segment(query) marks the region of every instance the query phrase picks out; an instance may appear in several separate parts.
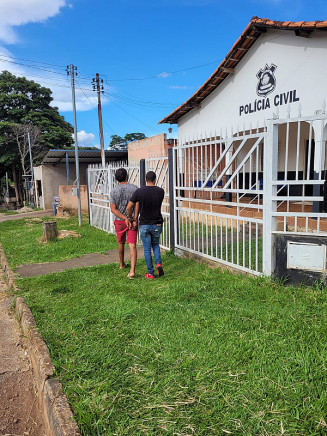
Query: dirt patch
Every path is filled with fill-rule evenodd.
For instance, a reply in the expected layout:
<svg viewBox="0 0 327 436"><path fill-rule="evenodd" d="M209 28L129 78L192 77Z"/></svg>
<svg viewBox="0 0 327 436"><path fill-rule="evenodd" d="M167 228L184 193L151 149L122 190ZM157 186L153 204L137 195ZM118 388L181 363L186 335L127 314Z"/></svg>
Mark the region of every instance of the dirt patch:
<svg viewBox="0 0 327 436"><path fill-rule="evenodd" d="M58 234L58 239L63 239L68 237L72 237L76 238L81 237L81 235L75 231L61 230L60 230Z"/></svg>
<svg viewBox="0 0 327 436"><path fill-rule="evenodd" d="M26 206L24 207L23 207L19 209L17 209L17 212L20 213L26 213L35 211L30 207Z"/></svg>
<svg viewBox="0 0 327 436"><path fill-rule="evenodd" d="M17 320L15 319L11 310L11 306L13 298L6 295L6 286L2 274L0 274L0 386L0 435L42 436L45 435L43 417L36 395L35 382L31 364L27 350L25 339L20 332Z"/></svg>
<svg viewBox="0 0 327 436"><path fill-rule="evenodd" d="M82 236L81 235L75 231L61 230L58 232L58 236L56 239L62 240L63 239L70 237L78 238ZM43 236L38 239L38 242L41 246L42 244L46 244L50 241L44 241ZM31 223L30 225L32 225Z"/></svg>

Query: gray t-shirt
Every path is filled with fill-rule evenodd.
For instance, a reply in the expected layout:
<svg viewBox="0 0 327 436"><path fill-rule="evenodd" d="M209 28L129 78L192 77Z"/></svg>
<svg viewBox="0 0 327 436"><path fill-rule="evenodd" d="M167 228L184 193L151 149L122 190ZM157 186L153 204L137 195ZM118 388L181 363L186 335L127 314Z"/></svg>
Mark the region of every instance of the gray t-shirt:
<svg viewBox="0 0 327 436"><path fill-rule="evenodd" d="M129 201L132 196L132 195L138 188L136 185L128 183L124 184L120 184L114 187L110 193L110 203L111 203L115 204L117 209L124 215L126 216L126 208ZM115 220L122 220L121 218L115 217Z"/></svg>

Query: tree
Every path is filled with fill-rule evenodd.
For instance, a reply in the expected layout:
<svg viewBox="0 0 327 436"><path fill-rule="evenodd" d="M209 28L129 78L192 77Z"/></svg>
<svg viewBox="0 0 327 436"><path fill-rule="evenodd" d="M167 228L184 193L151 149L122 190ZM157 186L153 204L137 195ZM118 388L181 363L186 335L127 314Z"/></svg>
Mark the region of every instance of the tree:
<svg viewBox="0 0 327 436"><path fill-rule="evenodd" d="M126 142L131 142L143 139L147 138L146 137L144 133L127 133L124 138Z"/></svg>
<svg viewBox="0 0 327 436"><path fill-rule="evenodd" d="M115 150L126 149L127 145L126 141L120 136L116 135L111 135L111 140L109 146L111 149Z"/></svg>
<svg viewBox="0 0 327 436"><path fill-rule="evenodd" d="M26 154L26 135L28 130L38 129L38 137L33 146L37 148L37 152L33 158L34 164L39 163L50 148L56 148L60 149L71 146L73 142L72 133L74 128L58 113L58 108L51 106L52 98L52 93L50 89L43 87L39 84L24 77L17 77L5 70L0 76L0 179L7 171L12 174L12 178L15 184L16 194L20 203L22 203L22 175L25 171L29 158Z"/></svg>
<svg viewBox="0 0 327 436"><path fill-rule="evenodd" d="M37 127L31 124L13 124L11 128L14 139L17 145L18 151L20 156L21 166L24 174L31 173L31 169L29 155L29 139L31 146L32 154L36 160L36 156L37 157L35 152L38 148L40 153L42 154L42 149L39 144L39 140L41 135L41 130ZM29 171L27 171L26 163L28 162Z"/></svg>
<svg viewBox="0 0 327 436"><path fill-rule="evenodd" d="M140 140L146 138L145 134L143 133L128 133L123 137L122 137L118 135L111 135L111 140L109 146L110 149L115 150L126 150L128 142L132 142L138 140Z"/></svg>

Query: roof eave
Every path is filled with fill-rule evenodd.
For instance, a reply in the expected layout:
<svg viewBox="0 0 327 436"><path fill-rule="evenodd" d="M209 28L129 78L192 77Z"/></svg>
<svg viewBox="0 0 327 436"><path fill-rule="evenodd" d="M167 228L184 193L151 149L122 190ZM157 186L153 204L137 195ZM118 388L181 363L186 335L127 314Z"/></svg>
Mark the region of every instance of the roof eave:
<svg viewBox="0 0 327 436"><path fill-rule="evenodd" d="M287 22L275 21L253 17L250 22L216 70L202 86L185 102L166 117L160 120L158 124L168 123L175 124L184 116L196 107L200 107L201 102L206 98L232 73L231 69L234 69L260 36L269 29L289 30L297 32L297 36L304 36L308 37L311 32L315 30L327 30L327 21L297 22Z"/></svg>

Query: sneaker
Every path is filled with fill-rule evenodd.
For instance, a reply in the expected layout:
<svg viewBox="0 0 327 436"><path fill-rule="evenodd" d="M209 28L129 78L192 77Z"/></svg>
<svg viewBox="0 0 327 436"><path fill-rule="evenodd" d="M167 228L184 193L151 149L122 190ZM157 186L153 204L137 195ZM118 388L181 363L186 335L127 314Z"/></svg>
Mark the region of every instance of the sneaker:
<svg viewBox="0 0 327 436"><path fill-rule="evenodd" d="M145 273L145 278L150 279L154 279L155 278L154 275L147 273L146 275Z"/></svg>
<svg viewBox="0 0 327 436"><path fill-rule="evenodd" d="M156 267L158 274L159 278L160 277L164 275L164 271L162 265L163 264L157 264Z"/></svg>

